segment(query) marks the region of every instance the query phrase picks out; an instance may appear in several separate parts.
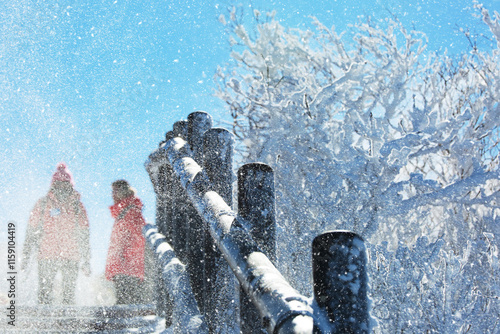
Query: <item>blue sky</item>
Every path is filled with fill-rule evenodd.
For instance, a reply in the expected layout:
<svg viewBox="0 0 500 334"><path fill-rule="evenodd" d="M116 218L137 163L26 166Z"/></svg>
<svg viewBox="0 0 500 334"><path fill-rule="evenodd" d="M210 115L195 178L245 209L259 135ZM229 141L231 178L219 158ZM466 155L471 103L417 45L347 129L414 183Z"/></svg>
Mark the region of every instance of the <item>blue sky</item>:
<svg viewBox="0 0 500 334"><path fill-rule="evenodd" d="M60 2L54 1L4 0L0 6L0 112L2 145L0 149L0 216L3 221L0 237L5 239L5 223L9 220L17 221L19 234L18 247L21 251L27 217L35 201L47 192L56 164L65 160L74 175L77 189L81 194L90 218L94 273L103 271L107 245L113 222L107 209L111 204L110 183L124 177L137 189L146 206L145 215L148 221L154 222L154 193L143 164L176 120L185 118L191 111L204 110L212 114L216 125L227 119L222 103L212 96L215 86L212 79L217 66L229 61L228 37L218 20L219 14L227 14L227 8L235 4L250 14L254 8L262 11L277 10L276 18L286 26L305 28L310 27L310 16L315 16L327 26L335 25L340 32L359 19L370 17L377 21L394 15L408 28L425 32L429 39L429 50L454 54L468 51L468 42L458 28L469 30L481 45L489 46L492 42L480 34L490 37L469 0L398 0L378 1L318 0L222 2L137 0L70 1ZM488 9L500 11L500 0L482 1Z"/></svg>

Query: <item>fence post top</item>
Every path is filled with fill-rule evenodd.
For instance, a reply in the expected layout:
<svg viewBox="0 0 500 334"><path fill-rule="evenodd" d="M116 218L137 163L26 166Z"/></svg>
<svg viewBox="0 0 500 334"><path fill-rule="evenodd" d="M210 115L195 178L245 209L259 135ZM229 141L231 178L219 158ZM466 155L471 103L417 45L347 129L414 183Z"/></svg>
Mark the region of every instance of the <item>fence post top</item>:
<svg viewBox="0 0 500 334"><path fill-rule="evenodd" d="M343 246L354 247L363 252L366 248L364 239L359 235L351 231L343 230L334 230L322 233L314 238L312 243L313 251L314 252L316 248L321 247L322 244L328 244L332 246L336 245L339 246Z"/></svg>
<svg viewBox="0 0 500 334"><path fill-rule="evenodd" d="M178 121L173 124L173 130L171 131L174 138L175 137L181 137L185 139L187 138L188 128L188 122L185 120L181 120L179 121Z"/></svg>
<svg viewBox="0 0 500 334"><path fill-rule="evenodd" d="M211 132L218 133L228 133L232 135L233 135L230 131L225 128L221 127L213 127L206 131L206 133L213 133Z"/></svg>
<svg viewBox="0 0 500 334"><path fill-rule="evenodd" d="M231 146L234 141L234 135L228 130L224 128L220 127L216 128L211 128L204 132L203 135L203 140L208 147L216 145L220 145L222 143L230 144Z"/></svg>
<svg viewBox="0 0 500 334"><path fill-rule="evenodd" d="M252 162L250 163L244 164L244 165L240 167L238 171L241 173L243 173L248 170L257 170L265 172L273 172L273 171L272 167L264 163L260 162Z"/></svg>
<svg viewBox="0 0 500 334"><path fill-rule="evenodd" d="M167 141L175 137L174 133L172 132L174 131L168 131L165 135L165 141Z"/></svg>
<svg viewBox="0 0 500 334"><path fill-rule="evenodd" d="M188 120L192 117L209 117L211 118L210 114L207 113L207 112L200 110L198 110L193 112L188 115Z"/></svg>
<svg viewBox="0 0 500 334"><path fill-rule="evenodd" d="M175 129L177 127L186 126L188 122L187 120L180 120L173 123L173 128Z"/></svg>
<svg viewBox="0 0 500 334"><path fill-rule="evenodd" d="M361 236L354 232L347 230L330 230L322 233L314 238L315 240L323 238L338 239L344 238L345 239L352 239L357 238L364 242L364 240Z"/></svg>

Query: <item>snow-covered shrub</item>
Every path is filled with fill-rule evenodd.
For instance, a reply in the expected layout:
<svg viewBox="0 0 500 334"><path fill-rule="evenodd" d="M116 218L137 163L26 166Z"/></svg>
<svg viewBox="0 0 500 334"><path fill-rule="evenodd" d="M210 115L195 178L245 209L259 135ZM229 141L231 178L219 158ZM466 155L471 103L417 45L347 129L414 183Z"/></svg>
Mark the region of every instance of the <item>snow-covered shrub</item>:
<svg viewBox="0 0 500 334"><path fill-rule="evenodd" d="M372 315L379 320L375 333L407 332L412 333L496 333L500 328L500 304L498 300L500 293L500 269L498 263L498 247L493 244L493 235L486 233L482 237L468 242L463 252L459 254L443 250L444 240L440 238L431 244L426 237L420 237L414 245L409 247L401 243L394 251L389 250L386 242L376 246L372 245L369 251L370 259L370 288L373 296Z"/></svg>

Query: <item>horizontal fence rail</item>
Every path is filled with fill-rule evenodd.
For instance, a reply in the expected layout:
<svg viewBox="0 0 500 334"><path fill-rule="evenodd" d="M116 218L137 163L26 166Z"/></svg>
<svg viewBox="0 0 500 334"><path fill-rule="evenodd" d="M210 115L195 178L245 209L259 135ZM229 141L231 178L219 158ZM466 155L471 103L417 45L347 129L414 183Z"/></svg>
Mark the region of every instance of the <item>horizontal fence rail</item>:
<svg viewBox="0 0 500 334"><path fill-rule="evenodd" d="M173 303L173 312L172 319L174 320L172 325L175 333L186 333L201 334L208 333L208 329L199 310L195 299L192 293L190 282L185 267L176 256L174 251L163 235L158 232L156 227L149 224L143 228L143 232L149 245L157 256L160 265L165 286Z"/></svg>
<svg viewBox="0 0 500 334"><path fill-rule="evenodd" d="M225 129L211 128L211 117L202 111L189 114L188 121L177 121L158 149L151 154L145 165L150 176L157 196L157 229L165 235L164 243L171 244L179 258L186 266L195 298L199 309L206 319L210 333L232 333L241 331L245 333L261 333L260 329L255 326L257 321L270 333L369 333L371 329L367 295L366 252L362 238L350 231L339 231L327 232L315 238L312 248L314 289L313 299L303 296L292 287L275 266L275 236L274 179L271 167L259 163L244 165L238 172L238 215L232 208L232 135ZM242 292L238 298L234 276ZM241 316L234 316L241 304ZM241 322L238 326L232 325L238 318Z"/></svg>

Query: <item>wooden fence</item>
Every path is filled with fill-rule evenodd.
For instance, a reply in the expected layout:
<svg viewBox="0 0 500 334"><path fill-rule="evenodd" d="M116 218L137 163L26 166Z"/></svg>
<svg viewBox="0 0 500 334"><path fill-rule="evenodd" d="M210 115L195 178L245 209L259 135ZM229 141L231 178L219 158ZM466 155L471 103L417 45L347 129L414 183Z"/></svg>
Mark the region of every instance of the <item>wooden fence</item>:
<svg viewBox="0 0 500 334"><path fill-rule="evenodd" d="M317 236L312 243L313 298L304 297L293 288L275 267L276 224L274 194L274 177L272 168L262 163L253 163L242 166L237 172L237 210L233 210L233 135L225 129L212 127L212 117L204 112L193 112L186 121L178 121L145 163L156 193L156 226L147 226L144 231L161 264L163 281L159 286L159 304L166 316L172 316L173 329L180 333L262 333L264 329L269 333L367 333L371 332L367 293L366 254L364 243L361 237L349 231L330 231Z"/></svg>

